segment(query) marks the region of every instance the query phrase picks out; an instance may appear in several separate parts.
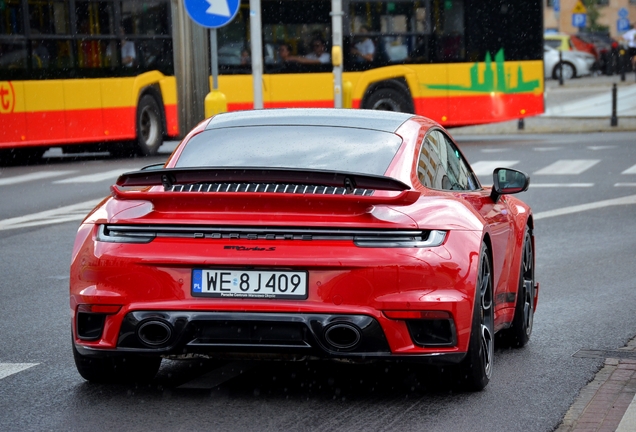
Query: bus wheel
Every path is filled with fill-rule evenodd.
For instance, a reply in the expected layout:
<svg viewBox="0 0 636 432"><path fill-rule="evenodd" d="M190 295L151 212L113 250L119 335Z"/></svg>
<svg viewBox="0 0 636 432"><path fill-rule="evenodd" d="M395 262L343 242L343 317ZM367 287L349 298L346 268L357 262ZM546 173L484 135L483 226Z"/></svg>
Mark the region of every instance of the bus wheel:
<svg viewBox="0 0 636 432"><path fill-rule="evenodd" d="M161 111L156 99L152 96L147 94L140 99L137 111L137 150L140 156L148 156L155 155L163 142L163 137Z"/></svg>
<svg viewBox="0 0 636 432"><path fill-rule="evenodd" d="M386 111L407 112L411 112L411 108L412 103L409 102L409 98L399 91L391 88L381 88L374 91L368 98L364 105L364 109L382 110Z"/></svg>

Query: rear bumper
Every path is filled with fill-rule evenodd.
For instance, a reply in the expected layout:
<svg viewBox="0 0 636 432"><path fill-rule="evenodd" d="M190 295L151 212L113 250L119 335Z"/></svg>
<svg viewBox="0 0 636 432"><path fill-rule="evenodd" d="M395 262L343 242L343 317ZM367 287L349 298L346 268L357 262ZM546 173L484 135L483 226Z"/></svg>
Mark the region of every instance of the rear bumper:
<svg viewBox="0 0 636 432"><path fill-rule="evenodd" d="M206 312L177 311L134 311L126 314L119 333L117 349L106 349L88 344L75 344L81 355L99 357L129 354L172 356L195 355L242 358L265 358L297 360L310 358L358 361L399 360L428 363L458 363L466 353L452 352L442 352L402 355L392 353L380 323L373 317L365 315L343 314Z"/></svg>

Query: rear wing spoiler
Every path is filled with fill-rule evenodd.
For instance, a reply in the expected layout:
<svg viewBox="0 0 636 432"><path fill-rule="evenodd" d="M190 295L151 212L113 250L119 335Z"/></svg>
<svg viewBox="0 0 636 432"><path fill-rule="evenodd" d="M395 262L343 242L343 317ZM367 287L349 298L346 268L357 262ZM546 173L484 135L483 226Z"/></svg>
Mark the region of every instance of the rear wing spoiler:
<svg viewBox="0 0 636 432"><path fill-rule="evenodd" d="M343 187L351 192L356 188L393 191L399 191L410 190L409 186L398 180L385 176L322 170L301 170L281 168L164 168L135 171L122 174L115 183L120 187L155 186L163 185L166 190L171 189L175 185L205 183L292 183L338 187Z"/></svg>
<svg viewBox="0 0 636 432"><path fill-rule="evenodd" d="M256 198L262 197L273 201L279 198L290 199L290 192L278 193L262 191L224 191L220 193L203 192L196 188L190 192L176 191L179 186L206 184L259 184L282 185L287 184L343 188L343 193L335 194L314 194L300 192L304 199L310 201L355 202L362 205L408 205L413 203L420 197L420 192L412 189L406 184L396 179L384 176L324 170L302 170L282 168L238 168L234 167L212 168L165 168L157 169L153 168L121 174L112 188L114 196L121 199L141 199L159 201L163 198L184 200L205 196L208 200L212 196L224 200ZM126 190L125 188L151 187L164 186L164 192L144 190ZM356 193L362 189L377 191L398 192L398 194L362 194Z"/></svg>

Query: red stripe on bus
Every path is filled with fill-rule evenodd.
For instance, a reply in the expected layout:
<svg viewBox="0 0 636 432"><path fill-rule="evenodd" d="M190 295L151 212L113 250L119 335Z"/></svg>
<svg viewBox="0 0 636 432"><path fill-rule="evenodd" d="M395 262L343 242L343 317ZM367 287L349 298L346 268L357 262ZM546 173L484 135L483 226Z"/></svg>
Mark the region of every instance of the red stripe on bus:
<svg viewBox="0 0 636 432"><path fill-rule="evenodd" d="M430 118L445 126L456 126L503 121L540 114L544 112L543 94L521 93L517 94L502 94L466 96L457 96L452 98L442 97L415 98L414 102L416 114ZM305 101L271 102L264 103L265 108L333 108L333 101L329 100L321 101ZM253 102L246 102L242 103L228 103L228 111L245 110L253 109ZM361 100L352 100L352 108L359 108Z"/></svg>
<svg viewBox="0 0 636 432"><path fill-rule="evenodd" d="M120 107L116 108L76 110L9 113L0 115L0 147L74 144L120 140L136 140L136 107ZM166 105L165 110L167 135L173 137L179 135L177 105Z"/></svg>

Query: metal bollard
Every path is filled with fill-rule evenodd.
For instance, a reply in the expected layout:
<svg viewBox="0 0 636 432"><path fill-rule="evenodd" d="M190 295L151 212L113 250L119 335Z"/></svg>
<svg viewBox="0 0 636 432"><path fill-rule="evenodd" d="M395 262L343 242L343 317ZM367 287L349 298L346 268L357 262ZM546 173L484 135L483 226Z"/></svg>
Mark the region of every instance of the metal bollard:
<svg viewBox="0 0 636 432"><path fill-rule="evenodd" d="M520 118L518 121L518 130L524 130L525 126L525 123L524 118Z"/></svg>
<svg viewBox="0 0 636 432"><path fill-rule="evenodd" d="M617 87L616 83L614 83L612 89L612 109L611 120L610 125L614 127L618 125L617 110Z"/></svg>
<svg viewBox="0 0 636 432"><path fill-rule="evenodd" d="M626 71L626 63L625 65L626 52L623 48L622 50L621 48L620 53L619 61L621 73L621 81L625 81L626 79L626 75L625 77Z"/></svg>
<svg viewBox="0 0 636 432"><path fill-rule="evenodd" d="M562 86L563 86L563 69L562 52L563 51L559 50L559 63L558 67L559 73L559 85Z"/></svg>

